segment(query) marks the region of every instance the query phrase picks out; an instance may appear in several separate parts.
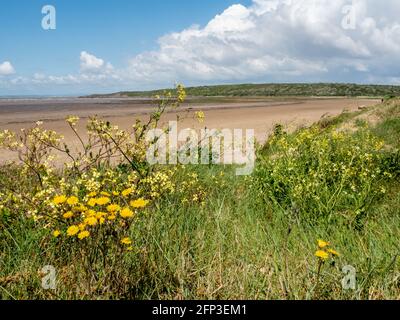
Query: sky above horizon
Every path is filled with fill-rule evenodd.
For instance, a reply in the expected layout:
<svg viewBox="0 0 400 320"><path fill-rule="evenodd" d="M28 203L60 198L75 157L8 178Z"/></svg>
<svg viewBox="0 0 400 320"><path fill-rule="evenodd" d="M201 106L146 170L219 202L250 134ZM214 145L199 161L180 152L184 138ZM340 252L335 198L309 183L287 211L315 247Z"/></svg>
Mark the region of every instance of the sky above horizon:
<svg viewBox="0 0 400 320"><path fill-rule="evenodd" d="M388 84L400 84L400 0L387 0L380 2L373 0L205 0L199 1L177 0L149 0L143 1L107 0L50 0L46 2L35 0L3 0L0 15L0 95L74 95L170 87L177 83L182 83L188 86L197 85L232 83L293 82L346 82ZM55 9L55 29L45 30L42 26L42 19L49 23L47 12L41 13L44 5L52 5Z"/></svg>

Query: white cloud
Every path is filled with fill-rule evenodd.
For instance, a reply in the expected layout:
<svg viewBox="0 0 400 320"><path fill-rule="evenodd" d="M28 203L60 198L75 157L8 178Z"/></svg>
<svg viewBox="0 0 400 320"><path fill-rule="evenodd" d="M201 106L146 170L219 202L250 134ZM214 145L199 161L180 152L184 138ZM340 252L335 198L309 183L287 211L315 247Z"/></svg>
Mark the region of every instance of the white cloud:
<svg viewBox="0 0 400 320"><path fill-rule="evenodd" d="M211 20L205 29L206 33L207 32L222 36L228 32L243 32L247 30L251 29L255 27L254 23L250 20L251 11L242 5L236 4L230 7L224 11L221 15L217 15L212 21Z"/></svg>
<svg viewBox="0 0 400 320"><path fill-rule="evenodd" d="M82 51L80 55L80 72L76 74L69 74L59 75L40 73L36 73L31 76L20 76L8 79L8 83L15 86L25 87L31 89L36 86L38 88L46 88L56 86L62 86L63 88L74 87L80 88L82 85L106 88L111 85L116 85L120 79L113 67L110 63L108 63L92 54L87 53L86 51Z"/></svg>
<svg viewBox="0 0 400 320"><path fill-rule="evenodd" d="M85 51L82 51L80 55L80 62L81 72L85 73L86 72L110 72L113 68L111 64L110 63L106 63L103 59L97 57Z"/></svg>
<svg viewBox="0 0 400 320"><path fill-rule="evenodd" d="M347 30L342 27L342 21L344 17L343 8L352 2L348 0L253 0L253 4L248 7L238 4L230 7L210 21L204 28L195 26L179 32L166 35L159 40L159 50L143 53L131 58L129 73L134 78L150 81L156 79L171 83L176 80L196 82L241 81L283 81L296 80L300 81L326 79L335 81L362 80L366 72L389 79L400 73L400 66L398 62L400 51L400 24L394 12L400 12L400 2L396 0L388 0L383 3L372 0L353 0L356 30Z"/></svg>
<svg viewBox="0 0 400 320"><path fill-rule="evenodd" d="M11 75L15 73L15 70L11 63L8 61L4 61L6 62L0 63L0 76L3 75Z"/></svg>

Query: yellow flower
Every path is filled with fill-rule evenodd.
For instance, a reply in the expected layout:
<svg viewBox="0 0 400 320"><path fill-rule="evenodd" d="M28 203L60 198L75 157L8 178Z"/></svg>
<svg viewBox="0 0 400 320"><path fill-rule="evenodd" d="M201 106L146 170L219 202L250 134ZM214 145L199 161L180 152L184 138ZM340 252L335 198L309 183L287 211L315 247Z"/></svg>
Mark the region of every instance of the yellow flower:
<svg viewBox="0 0 400 320"><path fill-rule="evenodd" d="M88 194L88 197L96 197L97 195L97 193L96 192L92 192Z"/></svg>
<svg viewBox="0 0 400 320"><path fill-rule="evenodd" d="M88 210L86 213L86 217L92 217L96 216L96 211L91 209L92 210Z"/></svg>
<svg viewBox="0 0 400 320"><path fill-rule="evenodd" d="M329 243L323 240L318 240L318 247L321 249L323 249L330 245Z"/></svg>
<svg viewBox="0 0 400 320"><path fill-rule="evenodd" d="M334 256L340 256L340 254L336 251L332 249L328 249L328 253L332 254Z"/></svg>
<svg viewBox="0 0 400 320"><path fill-rule="evenodd" d="M89 217L84 220L85 224L86 224L90 226L96 226L98 222L99 221L95 218L97 217Z"/></svg>
<svg viewBox="0 0 400 320"><path fill-rule="evenodd" d="M67 201L67 197L64 195L60 195L62 196L57 196L53 199L53 203L56 205L59 205L65 203Z"/></svg>
<svg viewBox="0 0 400 320"><path fill-rule="evenodd" d="M68 116L66 120L66 122L70 124L73 127L75 127L78 121L79 121L79 117L75 116Z"/></svg>
<svg viewBox="0 0 400 320"><path fill-rule="evenodd" d="M82 240L89 237L90 236L90 232L88 231L83 231L79 233L78 237L81 241Z"/></svg>
<svg viewBox="0 0 400 320"><path fill-rule="evenodd" d="M86 203L91 207L92 207L96 206L97 202L98 201L94 198L92 198Z"/></svg>
<svg viewBox="0 0 400 320"><path fill-rule="evenodd" d="M105 205L109 203L110 202L110 198L106 197L100 197L102 198L98 198L96 202L97 202L98 205Z"/></svg>
<svg viewBox="0 0 400 320"><path fill-rule="evenodd" d="M197 120L198 118L199 123L203 123L205 118L205 115L203 111L199 111L195 113Z"/></svg>
<svg viewBox="0 0 400 320"><path fill-rule="evenodd" d="M101 192L100 194L106 197L109 197L111 195L107 192Z"/></svg>
<svg viewBox="0 0 400 320"><path fill-rule="evenodd" d="M121 210L121 207L119 205L115 204L112 204L108 206L107 209L108 212L113 213L117 212Z"/></svg>
<svg viewBox="0 0 400 320"><path fill-rule="evenodd" d="M111 221L116 219L116 215L113 214L113 215L108 216L108 220L110 220Z"/></svg>
<svg viewBox="0 0 400 320"><path fill-rule="evenodd" d="M327 260L329 258L329 254L326 252L322 250L318 250L317 252L316 250L315 256L321 259L322 260Z"/></svg>
<svg viewBox="0 0 400 320"><path fill-rule="evenodd" d="M74 225L72 226L70 226L67 231L67 235L70 236L74 236L80 231L78 226Z"/></svg>
<svg viewBox="0 0 400 320"><path fill-rule="evenodd" d="M133 211L128 208L124 208L120 213L121 217L124 218L132 218L134 215Z"/></svg>
<svg viewBox="0 0 400 320"><path fill-rule="evenodd" d="M132 243L131 239L128 237L124 238L121 240L121 242L122 244L127 245L131 245Z"/></svg>
<svg viewBox="0 0 400 320"><path fill-rule="evenodd" d="M74 214L72 213L74 212L69 211L65 213L64 213L63 217L64 219L68 219L72 218Z"/></svg>
<svg viewBox="0 0 400 320"><path fill-rule="evenodd" d="M178 103L183 103L186 98L186 93L185 89L183 85L178 85L177 88L177 99Z"/></svg>
<svg viewBox="0 0 400 320"><path fill-rule="evenodd" d="M87 211L87 207L85 207L85 206L81 204L80 206L74 207L71 209L75 212L83 212Z"/></svg>
<svg viewBox="0 0 400 320"><path fill-rule="evenodd" d="M80 225L78 226L80 230L80 231L84 231L86 227L86 224L84 223L80 223L82 224L78 224Z"/></svg>
<svg viewBox="0 0 400 320"><path fill-rule="evenodd" d="M107 215L106 213L102 212L97 212L95 216L97 219L100 219Z"/></svg>
<svg viewBox="0 0 400 320"><path fill-rule="evenodd" d="M113 191L113 195L115 196L119 196L121 194L119 192Z"/></svg>
<svg viewBox="0 0 400 320"><path fill-rule="evenodd" d="M67 201L68 205L73 206L77 205L79 203L79 199L77 197L73 196L72 196L68 198Z"/></svg>
<svg viewBox="0 0 400 320"><path fill-rule="evenodd" d="M53 232L53 236L56 238L58 238L61 234L62 233L58 230L56 230Z"/></svg>
<svg viewBox="0 0 400 320"><path fill-rule="evenodd" d="M122 196L126 197L133 193L133 189L131 188L129 188L123 191L122 192Z"/></svg>
<svg viewBox="0 0 400 320"><path fill-rule="evenodd" d="M148 200L140 199L132 201L131 200L130 205L134 208L143 208L147 206L149 202Z"/></svg>

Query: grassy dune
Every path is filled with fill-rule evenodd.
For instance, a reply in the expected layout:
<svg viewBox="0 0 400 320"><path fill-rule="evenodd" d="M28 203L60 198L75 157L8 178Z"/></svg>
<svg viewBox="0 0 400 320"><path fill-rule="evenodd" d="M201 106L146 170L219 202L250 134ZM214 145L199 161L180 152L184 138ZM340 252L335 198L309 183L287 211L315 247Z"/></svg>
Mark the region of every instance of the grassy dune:
<svg viewBox="0 0 400 320"><path fill-rule="evenodd" d="M38 179L18 165L2 166L0 172L0 296L4 299L222 299L400 299L399 253L400 223L400 100L391 99L380 105L354 113L347 113L335 118L325 118L310 128L301 128L290 135L279 125L266 144L258 147L257 167L251 176L238 178L231 166L180 166L176 168L153 168L153 172L165 174L160 179L138 184L143 187L136 197L148 198L151 203L138 211L133 221L117 233L117 239L124 234L132 241L132 250L124 251L118 243L105 250L101 247L116 235L110 231L92 230L93 237L82 240L53 235L54 225L45 218L34 219L24 197L31 198L33 190L40 190ZM53 265L57 271L57 290L44 290L41 285L43 275L39 272L45 265ZM357 286L355 290L343 290L343 266L353 266L356 271ZM317 239L326 240L339 255L329 253L327 258L316 257L318 246ZM131 169L125 165L111 168L123 182L131 173ZM79 200L87 193L86 188L75 182L82 177L72 175L68 179L78 186ZM103 190L112 193L121 182L111 179ZM96 179L101 180L107 170L105 165L97 168ZM42 198L49 199L61 191L56 187ZM42 205L37 215L44 214L47 207ZM64 233L62 221L57 227Z"/></svg>

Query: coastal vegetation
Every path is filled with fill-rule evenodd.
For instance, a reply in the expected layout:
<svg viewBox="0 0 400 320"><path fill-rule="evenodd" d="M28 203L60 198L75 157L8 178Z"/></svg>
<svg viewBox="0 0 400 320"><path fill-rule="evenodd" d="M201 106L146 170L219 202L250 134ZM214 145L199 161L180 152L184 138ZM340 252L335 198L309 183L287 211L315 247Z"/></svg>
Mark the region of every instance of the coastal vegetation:
<svg viewBox="0 0 400 320"><path fill-rule="evenodd" d="M390 85L367 85L336 83L322 83L298 84L294 83L278 84L243 84L225 85L207 86L191 87L187 88L187 94L191 97L255 97L259 96L282 97L337 97L384 97L388 98L392 97L396 97L400 95L400 86ZM154 91L128 91L107 95L95 95L91 97L110 97L114 96L123 97L149 97L162 94L165 90L156 90Z"/></svg>

